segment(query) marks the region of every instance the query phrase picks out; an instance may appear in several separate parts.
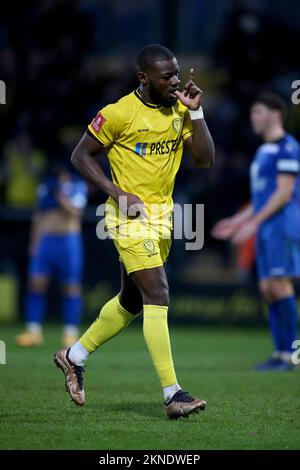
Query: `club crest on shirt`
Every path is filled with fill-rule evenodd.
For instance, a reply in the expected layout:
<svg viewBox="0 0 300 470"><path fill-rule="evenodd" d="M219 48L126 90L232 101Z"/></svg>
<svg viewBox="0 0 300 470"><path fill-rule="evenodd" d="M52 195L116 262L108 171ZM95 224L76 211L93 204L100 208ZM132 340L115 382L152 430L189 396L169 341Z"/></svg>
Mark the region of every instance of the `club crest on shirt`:
<svg viewBox="0 0 300 470"><path fill-rule="evenodd" d="M103 125L106 121L106 120L103 115L99 112L93 120L91 126L96 133L99 133L100 130Z"/></svg>
<svg viewBox="0 0 300 470"><path fill-rule="evenodd" d="M145 248L147 252L151 254L155 254L155 245L153 240L149 239L147 240L145 240L144 243L143 242Z"/></svg>
<svg viewBox="0 0 300 470"><path fill-rule="evenodd" d="M175 118L174 120L173 118L172 125L174 130L178 133L180 132L182 128L183 122L181 118Z"/></svg>

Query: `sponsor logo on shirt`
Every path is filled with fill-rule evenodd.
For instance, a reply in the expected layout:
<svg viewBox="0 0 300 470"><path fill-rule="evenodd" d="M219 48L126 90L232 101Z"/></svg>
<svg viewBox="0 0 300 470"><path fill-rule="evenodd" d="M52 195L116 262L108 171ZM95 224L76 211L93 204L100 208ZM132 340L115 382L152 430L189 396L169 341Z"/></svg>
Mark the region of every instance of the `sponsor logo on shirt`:
<svg viewBox="0 0 300 470"><path fill-rule="evenodd" d="M106 120L103 115L99 112L93 120L91 126L96 133L99 133L100 130L103 125L106 121Z"/></svg>
<svg viewBox="0 0 300 470"><path fill-rule="evenodd" d="M147 149L149 149L148 153L150 154L148 155L160 155L169 154L172 152L176 152L177 148L177 145L179 141L178 139L179 138L165 141L148 143L140 142L136 143L135 148L135 153L140 156L145 157L146 155Z"/></svg>

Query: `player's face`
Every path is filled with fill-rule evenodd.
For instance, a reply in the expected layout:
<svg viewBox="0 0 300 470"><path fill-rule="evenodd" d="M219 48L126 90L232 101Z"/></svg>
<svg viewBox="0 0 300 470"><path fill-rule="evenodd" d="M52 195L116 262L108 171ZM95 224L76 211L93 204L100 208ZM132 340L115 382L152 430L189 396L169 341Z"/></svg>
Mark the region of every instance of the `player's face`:
<svg viewBox="0 0 300 470"><path fill-rule="evenodd" d="M167 107L170 107L176 103L178 97L173 93L179 89L180 80L178 79L179 74L179 70L176 58L171 59L173 60L167 61L160 61L155 63L149 70L147 74L148 82L147 84L148 88L148 93L151 99L155 103L162 104Z"/></svg>
<svg viewBox="0 0 300 470"><path fill-rule="evenodd" d="M250 113L250 119L253 130L257 135L261 135L272 125L273 119L273 111L268 108L268 107L261 103L257 103L252 106Z"/></svg>

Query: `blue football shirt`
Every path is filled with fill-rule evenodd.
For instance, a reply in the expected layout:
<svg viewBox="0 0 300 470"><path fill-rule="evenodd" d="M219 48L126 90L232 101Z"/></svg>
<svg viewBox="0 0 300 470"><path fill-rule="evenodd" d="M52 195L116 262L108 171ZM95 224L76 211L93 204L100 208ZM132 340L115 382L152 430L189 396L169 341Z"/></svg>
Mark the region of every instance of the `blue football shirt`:
<svg viewBox="0 0 300 470"><path fill-rule="evenodd" d="M86 206L87 202L88 190L87 185L81 178L76 175L71 175L70 179L65 181L60 181L56 176L47 176L39 186L37 191L38 201L37 206L39 210L44 211L59 208L60 205L57 199L57 193L61 193L65 195L76 208L82 209Z"/></svg>
<svg viewBox="0 0 300 470"><path fill-rule="evenodd" d="M264 206L272 194L276 189L276 179L278 174L283 173L294 174L296 178L291 200L276 213L264 222L259 229L259 233L274 233L274 230L278 231L290 238L300 240L300 201L299 182L300 160L300 146L296 139L287 133L280 139L270 143L265 143L258 148L251 166L250 174L251 176L251 194L254 211L256 213Z"/></svg>

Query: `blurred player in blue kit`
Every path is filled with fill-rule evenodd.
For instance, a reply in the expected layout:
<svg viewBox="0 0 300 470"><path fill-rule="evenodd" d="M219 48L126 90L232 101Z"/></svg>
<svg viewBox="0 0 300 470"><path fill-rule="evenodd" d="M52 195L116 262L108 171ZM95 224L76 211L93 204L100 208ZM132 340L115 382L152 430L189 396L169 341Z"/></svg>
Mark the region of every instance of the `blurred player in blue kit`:
<svg viewBox="0 0 300 470"><path fill-rule="evenodd" d="M47 288L51 277L57 278L62 288L63 335L62 340L63 345L68 346L72 345L78 338L82 307L81 282L83 263L83 249L81 231L81 218L82 212L87 202L87 185L81 178L60 165L56 165L53 170L45 178L38 188L38 205L33 217L29 250L30 258L28 273L28 285L25 303L26 330L16 337L16 344L26 347L42 345L44 340L42 326L46 305L46 298Z"/></svg>
<svg viewBox="0 0 300 470"><path fill-rule="evenodd" d="M251 108L250 119L254 132L263 139L264 143L258 148L251 166L251 205L235 215L220 221L212 228L212 235L217 239L230 239L236 244L242 243L256 234L256 261L260 292L268 305L269 313L269 322L275 350L270 358L258 366L256 370L291 370L295 367L292 361L293 343L297 338L297 325L298 319L297 306L292 279L300 275L300 210L299 187L300 153L299 143L289 134L284 130L283 123L285 111L285 105L277 95L265 94L257 98Z"/></svg>

